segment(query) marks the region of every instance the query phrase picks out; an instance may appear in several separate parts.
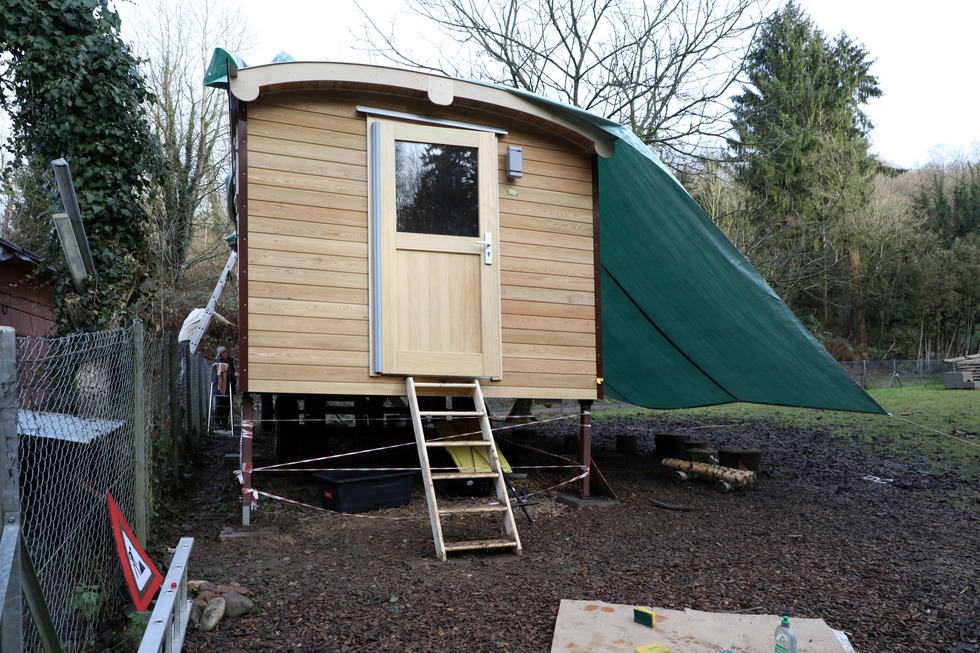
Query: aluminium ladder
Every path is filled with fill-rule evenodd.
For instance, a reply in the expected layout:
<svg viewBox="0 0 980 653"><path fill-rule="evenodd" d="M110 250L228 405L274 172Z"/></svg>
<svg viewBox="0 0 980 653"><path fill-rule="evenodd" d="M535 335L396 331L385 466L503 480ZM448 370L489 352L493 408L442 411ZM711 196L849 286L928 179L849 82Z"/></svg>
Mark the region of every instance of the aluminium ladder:
<svg viewBox="0 0 980 653"><path fill-rule="evenodd" d="M238 258L237 250L232 250L225 266L213 291L205 310L205 314L202 317L190 341L190 351L192 355L196 352L204 335L206 333L215 310L217 302L227 281L228 277Z"/></svg>
<svg viewBox="0 0 980 653"><path fill-rule="evenodd" d="M468 550L512 549L514 553L520 555L522 551L507 487L494 440L481 388L477 379L452 382L416 382L413 377L406 377L406 387L422 471L426 497L437 557L446 562L448 552ZM493 478L496 500L491 502L472 501L465 505L440 506L435 493L434 480L468 480ZM478 449L489 461L489 471L463 468L450 472L433 472L429 463L428 449L440 448L465 447ZM486 538L445 542L442 519L458 515L468 518L502 518L502 534ZM451 419L455 418L476 419L480 426L479 437L426 440L424 432L423 419ZM471 397L475 410L420 410L419 394L424 396L447 397Z"/></svg>

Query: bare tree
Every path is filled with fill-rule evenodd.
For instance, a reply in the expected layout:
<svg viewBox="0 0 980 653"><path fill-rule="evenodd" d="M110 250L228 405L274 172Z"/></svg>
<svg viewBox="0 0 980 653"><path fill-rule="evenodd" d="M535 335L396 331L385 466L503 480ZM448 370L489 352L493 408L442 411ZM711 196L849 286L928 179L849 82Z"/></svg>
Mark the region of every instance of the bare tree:
<svg viewBox="0 0 980 653"><path fill-rule="evenodd" d="M456 77L475 78L525 90L586 109L625 124L669 162L677 164L729 131L725 103L740 75L743 58L764 12L767 0L666 0L647 2L640 0L405 0L410 12L432 23L457 44L456 48L441 48L427 56L418 56L401 41L403 36L393 19L389 25L380 25L359 5L366 21L363 44L392 63Z"/></svg>
<svg viewBox="0 0 980 653"><path fill-rule="evenodd" d="M170 0L153 0L141 4L135 21L135 49L142 59L145 76L157 99L150 110L154 132L162 147L162 173L156 181L151 206L159 263L161 288L176 288L184 274L195 262L218 255L225 250L221 238L234 227L225 222L225 229L215 229L224 219L217 207L223 207L224 175L229 166L227 134L226 94L220 90L203 86L203 78L215 43L233 50L243 49L249 40L246 26L231 4L222 0L205 0L193 3ZM192 256L194 239L207 241L196 245L202 255Z"/></svg>

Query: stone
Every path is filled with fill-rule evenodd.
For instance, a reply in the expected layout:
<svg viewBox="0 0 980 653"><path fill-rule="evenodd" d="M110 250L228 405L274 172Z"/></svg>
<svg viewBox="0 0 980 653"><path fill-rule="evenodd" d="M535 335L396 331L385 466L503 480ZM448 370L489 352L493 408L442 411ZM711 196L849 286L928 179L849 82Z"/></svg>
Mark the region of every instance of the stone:
<svg viewBox="0 0 980 653"><path fill-rule="evenodd" d="M217 596L208 602L203 611L200 622L201 629L206 632L213 630L224 616L226 607L226 603L224 598Z"/></svg>
<svg viewBox="0 0 980 653"><path fill-rule="evenodd" d="M206 602L210 601L218 595L214 591L206 590L202 590L197 594L197 598L201 599Z"/></svg>
<svg viewBox="0 0 980 653"><path fill-rule="evenodd" d="M228 591L221 595L225 602L224 616L235 618L251 612L255 607L253 601L241 594L235 591Z"/></svg>
<svg viewBox="0 0 980 653"><path fill-rule="evenodd" d="M188 580L187 585L191 592L192 592L196 595L200 590L202 584L209 583L205 580Z"/></svg>
<svg viewBox="0 0 980 653"><path fill-rule="evenodd" d="M197 626L201 625L200 624L206 602L202 600L194 600L189 616L190 622Z"/></svg>

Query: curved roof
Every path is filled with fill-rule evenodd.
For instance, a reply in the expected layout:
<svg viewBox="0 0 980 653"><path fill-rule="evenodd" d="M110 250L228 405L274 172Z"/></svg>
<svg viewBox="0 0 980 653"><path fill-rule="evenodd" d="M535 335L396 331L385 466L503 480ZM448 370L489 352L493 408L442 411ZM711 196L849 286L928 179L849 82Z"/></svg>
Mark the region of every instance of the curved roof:
<svg viewBox="0 0 980 653"><path fill-rule="evenodd" d="M227 75L205 82L215 86L225 86L236 99L249 103L265 93L310 90L337 90L364 91L402 97L425 99L439 106L460 106L487 111L533 124L564 137L605 158L613 155L616 138L601 128L558 105L537 102L532 96L519 95L499 87L425 73L371 65L328 62L285 62L242 68L231 60L225 59L229 63ZM213 62L209 70L220 67Z"/></svg>

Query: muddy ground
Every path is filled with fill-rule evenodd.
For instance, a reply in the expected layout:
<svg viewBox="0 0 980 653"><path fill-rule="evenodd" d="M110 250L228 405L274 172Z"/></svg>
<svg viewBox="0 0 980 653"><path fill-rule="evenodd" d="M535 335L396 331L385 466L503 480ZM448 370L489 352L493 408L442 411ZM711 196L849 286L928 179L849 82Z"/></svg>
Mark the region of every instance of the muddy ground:
<svg viewBox="0 0 980 653"><path fill-rule="evenodd" d="M436 559L420 481L416 480L410 506L373 511L370 519L326 513L262 497L247 537L227 537L242 534L239 489L224 456L237 450L237 440L215 437L193 483L162 510L160 540L174 542L181 536L195 536L190 576L247 587L258 608L252 615L223 620L213 632L188 631L185 651L375 651L428 652L549 651L562 598L716 611L820 618L848 635L857 652L922 651L977 653L980 636L980 490L977 479L960 468L936 468L908 451L896 451L855 434L842 437L826 432L790 430L767 422L682 422L668 416L598 420L594 430L595 458L617 494L618 506L575 510L555 500L558 493L574 493L574 486L552 487L575 473L568 469L533 469L517 485L535 493L534 524L517 513L524 553L455 553L444 564ZM709 482L674 483L654 454L654 432L682 430L717 447L762 448L764 473L753 487L721 494ZM257 474L254 485L262 491L318 505L318 489L307 474ZM558 453L577 428L573 421L543 424L519 443ZM531 449L506 447L511 434L499 435L511 460L542 465L563 464ZM616 454L617 434L639 435L637 455ZM664 509L654 501L690 510Z"/></svg>

